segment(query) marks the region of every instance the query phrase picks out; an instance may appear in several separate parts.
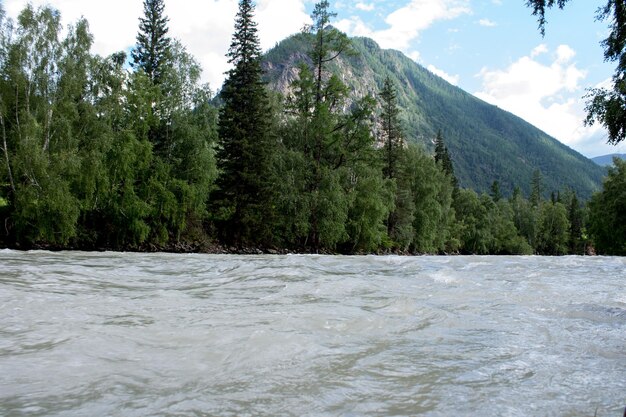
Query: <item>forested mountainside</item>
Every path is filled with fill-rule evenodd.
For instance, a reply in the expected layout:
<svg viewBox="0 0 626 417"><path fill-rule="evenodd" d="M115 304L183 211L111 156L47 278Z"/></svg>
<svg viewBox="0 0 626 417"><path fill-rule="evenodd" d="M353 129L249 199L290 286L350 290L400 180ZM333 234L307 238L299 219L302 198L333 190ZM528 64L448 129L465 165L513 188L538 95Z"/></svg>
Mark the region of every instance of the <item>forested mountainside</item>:
<svg viewBox="0 0 626 417"><path fill-rule="evenodd" d="M480 192L487 191L494 181L498 181L504 194L510 194L517 185L528 194L533 173L537 168L543 175L546 195L552 191L571 188L586 200L599 188L605 171L590 160L513 114L485 102L440 78L398 51L381 49L374 40L366 38L352 38L355 54L342 54L331 66L333 71L340 73L342 81L348 85L355 100L367 94L377 97L387 75L397 88L398 100L407 140L422 144L432 152L436 133L441 130L449 150L460 185ZM297 66L299 62L306 61L311 35L301 33L285 39L264 55L264 68L270 87L283 93L287 92L298 73Z"/></svg>

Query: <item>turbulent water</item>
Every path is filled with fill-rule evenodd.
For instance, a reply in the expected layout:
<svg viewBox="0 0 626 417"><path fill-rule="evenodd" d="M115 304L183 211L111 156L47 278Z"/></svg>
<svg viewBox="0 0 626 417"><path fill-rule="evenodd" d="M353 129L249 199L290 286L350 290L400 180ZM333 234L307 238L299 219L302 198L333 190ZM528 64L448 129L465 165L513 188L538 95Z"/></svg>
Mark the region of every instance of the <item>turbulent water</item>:
<svg viewBox="0 0 626 417"><path fill-rule="evenodd" d="M621 416L626 402L626 260L621 258L449 257L210 256L202 255L55 253L0 251L0 415L5 416L284 416L388 416L393 415L476 416Z"/></svg>

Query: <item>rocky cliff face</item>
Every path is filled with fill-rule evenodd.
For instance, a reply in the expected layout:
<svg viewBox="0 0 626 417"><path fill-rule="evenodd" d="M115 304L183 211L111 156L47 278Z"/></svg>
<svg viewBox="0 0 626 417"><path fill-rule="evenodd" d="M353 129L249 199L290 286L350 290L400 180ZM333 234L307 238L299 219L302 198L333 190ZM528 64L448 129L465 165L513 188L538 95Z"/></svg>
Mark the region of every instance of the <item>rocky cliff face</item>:
<svg viewBox="0 0 626 417"><path fill-rule="evenodd" d="M298 79L299 73L299 66L303 63L310 65L312 64L311 60L305 52L299 51L295 51L290 53L285 61L274 62L267 60L264 61L262 67L269 83L270 89L277 91L287 97L291 93L291 86L294 81Z"/></svg>

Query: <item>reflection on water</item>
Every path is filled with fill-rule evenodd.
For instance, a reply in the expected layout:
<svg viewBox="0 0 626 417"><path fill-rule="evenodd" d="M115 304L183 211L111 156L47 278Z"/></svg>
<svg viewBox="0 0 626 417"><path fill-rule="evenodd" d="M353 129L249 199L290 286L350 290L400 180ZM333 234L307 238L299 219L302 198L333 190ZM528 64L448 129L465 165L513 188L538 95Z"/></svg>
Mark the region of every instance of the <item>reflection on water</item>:
<svg viewBox="0 0 626 417"><path fill-rule="evenodd" d="M626 400L626 260L617 258L445 257L208 256L201 255L17 252L0 250L0 416L208 415L233 416L323 415L552 416L621 416Z"/></svg>

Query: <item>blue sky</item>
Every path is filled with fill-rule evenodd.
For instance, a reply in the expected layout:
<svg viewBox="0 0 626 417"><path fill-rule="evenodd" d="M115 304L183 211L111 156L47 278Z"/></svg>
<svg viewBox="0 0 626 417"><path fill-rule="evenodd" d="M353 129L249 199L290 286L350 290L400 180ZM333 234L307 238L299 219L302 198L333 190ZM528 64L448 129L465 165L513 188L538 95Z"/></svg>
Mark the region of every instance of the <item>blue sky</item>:
<svg viewBox="0 0 626 417"><path fill-rule="evenodd" d="M626 144L615 147L606 144L606 134L600 126L588 127L583 126L585 89L607 83L615 65L603 62L603 50L599 42L608 34L607 24L594 19L596 10L605 0L572 0L563 11L555 10L549 12L545 38L538 32L536 19L525 5L526 0L336 0L330 6L338 15L334 24L351 35L367 36L376 40L382 47L400 50L427 68L467 91L489 102L512 112L529 121L569 146L590 157L613 152L626 153ZM219 86L228 67L225 56L233 29L233 18L237 9L237 0L166 0L166 12L170 18L170 34L182 41L203 66L205 80L215 89ZM95 38L94 52L105 55L130 48L134 44L138 19L142 11L142 0L31 0L34 5L49 4L59 9L67 24L83 16L87 18ZM262 45L266 49L290 34L298 31L307 23L315 0L257 0L257 17ZM15 17L28 1L22 0L3 0L4 6L10 16Z"/></svg>

